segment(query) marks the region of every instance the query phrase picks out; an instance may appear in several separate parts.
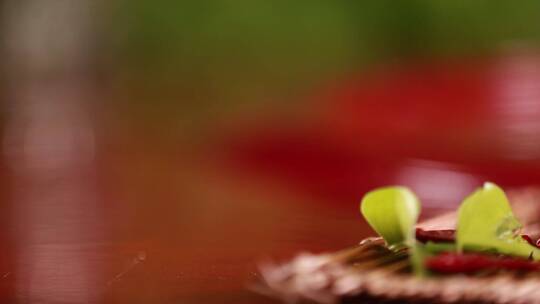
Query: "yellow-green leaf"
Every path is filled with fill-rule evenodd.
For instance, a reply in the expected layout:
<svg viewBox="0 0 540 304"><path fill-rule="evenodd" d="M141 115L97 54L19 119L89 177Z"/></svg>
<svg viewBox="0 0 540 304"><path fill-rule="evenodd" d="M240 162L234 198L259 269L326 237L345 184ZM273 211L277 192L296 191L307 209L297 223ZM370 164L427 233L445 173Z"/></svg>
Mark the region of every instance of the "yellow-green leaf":
<svg viewBox="0 0 540 304"><path fill-rule="evenodd" d="M540 250L530 244L520 236L521 225L514 215L512 211L507 198L503 190L493 183L485 183L483 187L475 192L464 200L458 211L458 217L456 237L457 248L461 251L492 251L503 254L518 256L526 258L531 257L536 260L540 260Z"/></svg>
<svg viewBox="0 0 540 304"><path fill-rule="evenodd" d="M361 213L373 229L381 236L382 236L389 246L404 244L412 246L414 242L414 227L417 221L420 210L420 205L419 201L414 193L406 187L395 186L393 187L387 187L376 189L366 194L362 200L360 208Z"/></svg>

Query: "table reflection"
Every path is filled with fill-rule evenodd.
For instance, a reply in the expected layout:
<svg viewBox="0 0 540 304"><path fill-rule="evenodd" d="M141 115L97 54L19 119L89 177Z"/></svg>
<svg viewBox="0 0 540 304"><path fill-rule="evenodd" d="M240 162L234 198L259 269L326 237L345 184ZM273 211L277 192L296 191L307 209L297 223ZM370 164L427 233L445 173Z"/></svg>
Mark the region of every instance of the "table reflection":
<svg viewBox="0 0 540 304"><path fill-rule="evenodd" d="M11 201L13 212L11 219L15 223L14 237L16 241L14 253L16 259L15 274L17 299L31 302L44 300L52 302L92 303L99 299L101 273L99 251L103 241L103 211L97 201L96 177L94 159L94 138L92 122L83 102L85 91L71 83L52 86L39 86L21 89L13 98L13 105L5 136L5 158L12 172L13 193Z"/></svg>
<svg viewBox="0 0 540 304"><path fill-rule="evenodd" d="M31 1L4 1L3 6L3 33L6 38L4 64L9 70L5 109L7 114L3 137L4 161L9 169L11 182L10 212L9 221L13 224L12 237L14 244L9 249L13 262L10 280L14 280L13 295L19 302L82 303L94 303L102 297L102 249L104 241L103 210L99 207L96 188L94 123L91 117L92 91L86 67L89 59L91 24L89 1Z"/></svg>

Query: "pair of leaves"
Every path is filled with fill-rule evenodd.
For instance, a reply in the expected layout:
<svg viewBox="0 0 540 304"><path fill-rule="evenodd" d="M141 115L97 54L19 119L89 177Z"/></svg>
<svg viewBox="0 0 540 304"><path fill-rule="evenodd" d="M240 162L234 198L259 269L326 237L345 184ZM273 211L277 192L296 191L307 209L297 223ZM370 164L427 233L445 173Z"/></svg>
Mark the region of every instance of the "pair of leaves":
<svg viewBox="0 0 540 304"><path fill-rule="evenodd" d="M521 238L519 232L521 225L514 215L503 190L493 183L485 183L483 188L476 191L464 200L458 211L458 219L456 237L457 251L488 251L540 260L540 250ZM415 227L421 208L420 202L412 191L404 187L385 187L367 193L362 200L360 209L362 214L373 229L384 238L390 248L399 248L403 246L407 246L413 249L413 253L419 249L414 236Z"/></svg>

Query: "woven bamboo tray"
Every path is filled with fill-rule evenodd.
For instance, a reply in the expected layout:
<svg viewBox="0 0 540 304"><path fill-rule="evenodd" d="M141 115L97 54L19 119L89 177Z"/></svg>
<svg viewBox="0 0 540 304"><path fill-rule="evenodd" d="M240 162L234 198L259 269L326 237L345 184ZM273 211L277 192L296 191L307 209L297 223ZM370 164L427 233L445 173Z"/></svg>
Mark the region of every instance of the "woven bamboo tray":
<svg viewBox="0 0 540 304"><path fill-rule="evenodd" d="M497 303L540 303L540 272L531 272L500 270L488 270L472 275L460 274L431 276L423 279L412 275L407 251L393 252L387 249L382 239L377 237L364 239L356 246L337 252L321 254L303 253L286 263L280 265L267 263L261 266L261 280L255 285L257 291L290 303L302 302L327 303ZM508 192L516 215L525 225L525 232L538 237L540 213L540 192L535 189ZM427 229L438 229L453 228L456 214L448 213L425 222L418 226Z"/></svg>

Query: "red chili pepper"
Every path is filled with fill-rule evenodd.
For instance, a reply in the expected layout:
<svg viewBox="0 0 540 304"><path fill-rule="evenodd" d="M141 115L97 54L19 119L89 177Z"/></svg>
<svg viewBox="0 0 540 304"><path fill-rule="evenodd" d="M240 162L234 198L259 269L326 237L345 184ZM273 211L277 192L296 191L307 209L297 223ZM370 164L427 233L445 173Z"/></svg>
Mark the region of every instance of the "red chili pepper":
<svg viewBox="0 0 540 304"><path fill-rule="evenodd" d="M536 271L540 271L540 263L518 258L508 257L498 257L475 253L467 253L463 254L453 253L444 253L434 257L430 257L426 259L426 267L431 270L443 273L467 273L474 272L486 269L502 269L515 270Z"/></svg>
<svg viewBox="0 0 540 304"><path fill-rule="evenodd" d="M420 228L416 228L416 239L421 242L425 243L429 241L436 242L454 242L455 240L455 230L451 229L443 230L424 230Z"/></svg>

